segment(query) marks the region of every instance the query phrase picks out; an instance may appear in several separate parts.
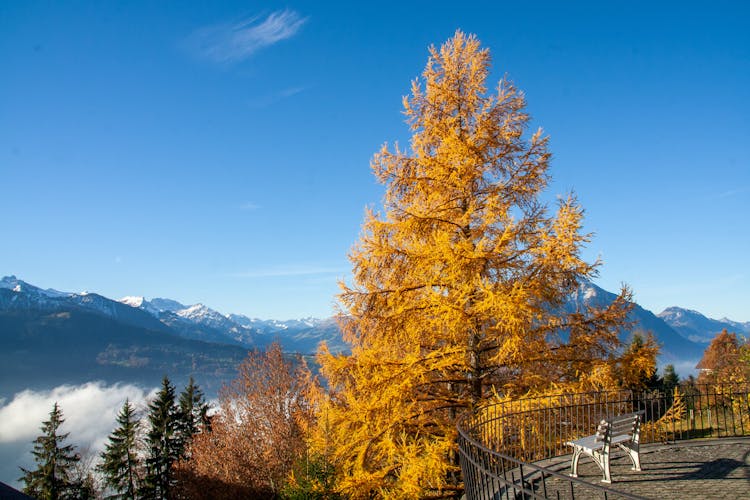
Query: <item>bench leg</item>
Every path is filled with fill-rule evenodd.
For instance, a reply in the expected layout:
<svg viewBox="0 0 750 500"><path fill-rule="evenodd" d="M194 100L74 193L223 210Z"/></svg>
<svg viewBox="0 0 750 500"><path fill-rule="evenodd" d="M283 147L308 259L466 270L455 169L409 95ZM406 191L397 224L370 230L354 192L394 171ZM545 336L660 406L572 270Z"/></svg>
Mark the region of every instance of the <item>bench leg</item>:
<svg viewBox="0 0 750 500"><path fill-rule="evenodd" d="M583 450L583 448L575 447L572 458L571 469L570 477L578 477L577 474L578 463Z"/></svg>
<svg viewBox="0 0 750 500"><path fill-rule="evenodd" d="M605 449L601 452L595 451L592 457L597 465L603 473L603 478L601 481L605 483L611 483L611 477L609 459L609 448L605 446Z"/></svg>
<svg viewBox="0 0 750 500"><path fill-rule="evenodd" d="M601 481L608 484L611 484L611 478L609 458L608 453L607 455L602 457L603 459L603 466L602 468L604 477Z"/></svg>
<svg viewBox="0 0 750 500"><path fill-rule="evenodd" d="M631 470L637 471L641 471L641 468L639 452L639 448L637 444L635 446L631 447L625 445L619 444L618 446L624 451L626 451L628 455L633 466Z"/></svg>

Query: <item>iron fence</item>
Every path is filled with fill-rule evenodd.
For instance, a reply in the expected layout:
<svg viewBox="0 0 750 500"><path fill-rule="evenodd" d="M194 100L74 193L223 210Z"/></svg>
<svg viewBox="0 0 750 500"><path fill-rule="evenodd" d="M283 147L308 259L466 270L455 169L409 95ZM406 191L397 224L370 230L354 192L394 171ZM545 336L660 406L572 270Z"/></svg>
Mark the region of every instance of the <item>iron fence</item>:
<svg viewBox="0 0 750 500"><path fill-rule="evenodd" d="M597 424L604 418L637 411L644 415L641 427L641 443L673 441L700 438L730 437L750 435L750 388L746 385L727 384L721 385L680 387L674 392L649 391L643 392L624 391L568 394L506 401L482 408L459 422L458 429L459 455L467 497L471 499L622 498L641 498L616 489L616 484L607 487L586 482L552 470L544 464L546 460L571 453L565 442L596 433Z"/></svg>

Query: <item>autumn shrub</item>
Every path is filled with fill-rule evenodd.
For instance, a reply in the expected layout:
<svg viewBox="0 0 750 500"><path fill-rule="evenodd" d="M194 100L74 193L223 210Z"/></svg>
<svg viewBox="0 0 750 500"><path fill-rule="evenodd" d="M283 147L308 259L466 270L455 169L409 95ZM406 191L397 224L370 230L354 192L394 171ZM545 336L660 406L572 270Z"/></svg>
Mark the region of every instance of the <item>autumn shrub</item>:
<svg viewBox="0 0 750 500"><path fill-rule="evenodd" d="M300 358L286 356L275 342L265 351L252 351L239 368L237 378L220 392L218 413L211 419L211 431L195 435L189 451L190 459L177 465L181 496L189 498L270 498L278 495L290 477L293 466L306 451L305 430L309 424L310 410L306 393L310 380L310 373Z"/></svg>

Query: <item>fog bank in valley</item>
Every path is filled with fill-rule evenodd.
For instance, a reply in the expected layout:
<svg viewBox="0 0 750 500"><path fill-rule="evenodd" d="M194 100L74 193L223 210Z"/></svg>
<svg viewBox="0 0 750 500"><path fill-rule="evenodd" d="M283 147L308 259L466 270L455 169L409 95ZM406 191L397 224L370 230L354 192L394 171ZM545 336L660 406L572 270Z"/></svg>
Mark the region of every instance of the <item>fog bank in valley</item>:
<svg viewBox="0 0 750 500"><path fill-rule="evenodd" d="M32 453L33 440L40 435L42 422L49 418L49 414L55 402L61 407L65 421L61 427L61 431L70 433L66 443L76 445L80 453L98 455L105 445L107 437L116 425L116 417L125 400L129 399L142 414L145 408L147 399L155 393L156 389L147 389L129 384L117 384L108 386L101 382L90 382L79 386L63 385L44 391L23 390L9 398L0 399L0 481L18 487L21 474L19 466L27 468L34 466Z"/></svg>

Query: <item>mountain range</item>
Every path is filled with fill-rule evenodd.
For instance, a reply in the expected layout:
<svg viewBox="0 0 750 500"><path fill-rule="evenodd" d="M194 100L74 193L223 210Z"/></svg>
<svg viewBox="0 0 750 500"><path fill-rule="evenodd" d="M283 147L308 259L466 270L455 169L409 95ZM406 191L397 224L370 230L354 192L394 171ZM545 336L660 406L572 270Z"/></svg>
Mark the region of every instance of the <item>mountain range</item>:
<svg viewBox="0 0 750 500"><path fill-rule="evenodd" d="M260 348L278 340L286 352L314 353L321 340L328 340L334 352L347 349L332 318L283 321L265 321L238 315L223 315L201 304L186 306L169 299L155 299L148 301L135 297L113 300L95 293L71 293L37 287L11 276L0 279L0 399L25 389L45 389L64 384L79 384L93 380L102 380L108 383L133 382L148 387L158 386L162 376L167 375L180 387L192 374L210 396L215 396L222 384L234 378L237 367L250 349Z"/></svg>
<svg viewBox="0 0 750 500"><path fill-rule="evenodd" d="M669 307L657 315L681 335L689 340L700 343L709 343L717 333L725 329L730 332L742 334L750 334L750 322L739 322L724 318L718 320L709 318L694 310L684 309L677 307Z"/></svg>
<svg viewBox="0 0 750 500"><path fill-rule="evenodd" d="M171 299L130 296L116 301L95 293L71 293L37 287L10 275L0 279L0 397L14 390L51 383L78 383L95 379L116 382L121 380L136 381L151 385L167 373L178 382L193 374L212 392L234 376L234 369L249 349L264 347L274 341L280 342L285 351L312 355L323 340L333 352L348 350L334 319L262 320L238 314L223 314L202 304L185 305ZM633 331L652 331L662 347L659 364L671 363L687 371L692 370L713 336L724 328L743 334L750 334L750 323L710 319L695 311L671 307L657 315L635 304L630 317L634 325L632 330L623 333L623 341L628 342ZM605 306L617 296L587 281L570 298L567 308L573 310L586 306Z"/></svg>
<svg viewBox="0 0 750 500"><path fill-rule="evenodd" d="M60 311L74 309L101 315L130 326L168 333L187 339L215 343L241 346L247 348L262 347L278 340L285 350L308 354L314 352L321 341L327 341L331 350L337 352L347 349L332 318L325 319L309 318L284 321L256 319L237 314L223 314L202 304L184 305L172 299L156 298L149 301L142 297L130 296L115 300L90 292L76 293L62 292L52 289L42 289L10 275L0 280L0 290L6 290L0 297L0 311L18 310L31 311Z"/></svg>

